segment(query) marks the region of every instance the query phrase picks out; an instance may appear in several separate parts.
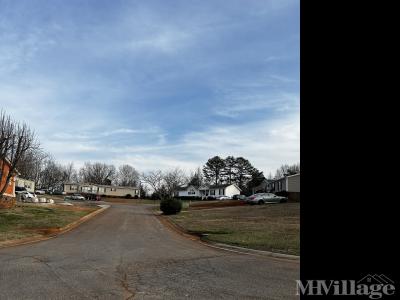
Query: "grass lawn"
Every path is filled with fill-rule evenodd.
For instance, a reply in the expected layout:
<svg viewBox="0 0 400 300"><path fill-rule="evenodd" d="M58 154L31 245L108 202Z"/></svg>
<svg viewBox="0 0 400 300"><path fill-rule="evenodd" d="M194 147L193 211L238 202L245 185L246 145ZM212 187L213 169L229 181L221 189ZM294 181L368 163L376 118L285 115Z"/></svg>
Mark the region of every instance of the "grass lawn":
<svg viewBox="0 0 400 300"><path fill-rule="evenodd" d="M31 236L42 236L55 231L60 228L65 226L98 209L98 207L89 207L67 206L56 205L46 207L33 204L18 204L17 206L11 209L0 209L0 242L8 240L23 238Z"/></svg>
<svg viewBox="0 0 400 300"><path fill-rule="evenodd" d="M224 243L254 249L271 251L290 254L299 255L300 241L300 203L280 203L282 204L251 205L214 209L186 211L174 216L169 216L170 220L192 233L197 234L208 234L205 238L211 241Z"/></svg>

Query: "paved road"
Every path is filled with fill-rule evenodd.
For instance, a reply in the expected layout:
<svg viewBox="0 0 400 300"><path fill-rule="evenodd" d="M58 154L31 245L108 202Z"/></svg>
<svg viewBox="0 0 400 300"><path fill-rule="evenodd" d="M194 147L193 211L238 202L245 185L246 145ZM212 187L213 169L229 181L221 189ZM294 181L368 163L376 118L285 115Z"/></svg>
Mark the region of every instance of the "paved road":
<svg viewBox="0 0 400 300"><path fill-rule="evenodd" d="M124 205L112 204L111 208L79 227L56 238L34 244L0 249L0 299L231 299L295 299L295 281L299 276L299 263L295 262L256 256L237 254L211 248L181 236L162 225L145 206Z"/></svg>

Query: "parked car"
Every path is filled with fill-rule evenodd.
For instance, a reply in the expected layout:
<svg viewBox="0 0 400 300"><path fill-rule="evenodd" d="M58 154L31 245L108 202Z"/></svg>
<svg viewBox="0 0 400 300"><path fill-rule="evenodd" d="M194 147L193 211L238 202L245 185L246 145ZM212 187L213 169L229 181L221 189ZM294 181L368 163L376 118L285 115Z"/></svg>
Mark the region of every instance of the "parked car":
<svg viewBox="0 0 400 300"><path fill-rule="evenodd" d="M73 200L85 200L85 197L80 194L74 194L70 196L70 199Z"/></svg>
<svg viewBox="0 0 400 300"><path fill-rule="evenodd" d="M230 200L231 198L231 197L223 195L219 196L217 196L216 199L219 200Z"/></svg>
<svg viewBox="0 0 400 300"><path fill-rule="evenodd" d="M245 195L235 194L237 195L233 195L232 199L235 200L245 200L246 198L246 196Z"/></svg>
<svg viewBox="0 0 400 300"><path fill-rule="evenodd" d="M252 204L257 204L274 203L278 203L287 202L287 198L282 196L278 196L272 193L257 193L246 198L245 202Z"/></svg>
<svg viewBox="0 0 400 300"><path fill-rule="evenodd" d="M45 193L45 191L43 190L36 190L35 193L39 195L44 195Z"/></svg>
<svg viewBox="0 0 400 300"><path fill-rule="evenodd" d="M16 186L15 188L15 192L16 194L20 194L22 192L26 192L27 191L25 187L20 187Z"/></svg>
<svg viewBox="0 0 400 300"><path fill-rule="evenodd" d="M36 195L31 193L27 191L21 191L19 194L20 200L23 202L27 202L38 203L39 201L39 200Z"/></svg>
<svg viewBox="0 0 400 300"><path fill-rule="evenodd" d="M53 190L48 194L55 195L66 195L66 192L58 190Z"/></svg>

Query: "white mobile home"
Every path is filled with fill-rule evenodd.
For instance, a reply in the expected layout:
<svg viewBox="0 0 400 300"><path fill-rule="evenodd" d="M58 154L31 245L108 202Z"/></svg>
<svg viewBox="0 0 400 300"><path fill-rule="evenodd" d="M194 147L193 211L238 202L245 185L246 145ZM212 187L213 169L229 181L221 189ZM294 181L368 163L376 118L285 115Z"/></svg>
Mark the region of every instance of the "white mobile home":
<svg viewBox="0 0 400 300"><path fill-rule="evenodd" d="M227 196L232 197L233 195L240 194L241 190L237 185L233 184L226 184L222 185L210 185L204 186L197 188L191 185L189 186L179 188L177 195L180 197L200 197L215 196L213 197L222 196Z"/></svg>
<svg viewBox="0 0 400 300"><path fill-rule="evenodd" d="M222 185L213 185L200 187L200 192L201 196L225 196L232 197L233 195L240 194L241 190L236 184L224 184Z"/></svg>
<svg viewBox="0 0 400 300"><path fill-rule="evenodd" d="M181 187L177 192L177 196L182 197L201 197L201 195L200 190L196 187L191 185L186 187Z"/></svg>

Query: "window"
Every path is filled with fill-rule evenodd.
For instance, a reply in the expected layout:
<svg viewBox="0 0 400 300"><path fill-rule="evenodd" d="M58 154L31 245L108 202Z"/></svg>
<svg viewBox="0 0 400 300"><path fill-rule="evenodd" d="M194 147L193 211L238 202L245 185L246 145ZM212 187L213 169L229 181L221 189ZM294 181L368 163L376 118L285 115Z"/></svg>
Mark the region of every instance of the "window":
<svg viewBox="0 0 400 300"><path fill-rule="evenodd" d="M112 187L111 186L110 191L116 191L117 189Z"/></svg>
<svg viewBox="0 0 400 300"><path fill-rule="evenodd" d="M215 195L215 190L210 190L210 195Z"/></svg>
<svg viewBox="0 0 400 300"><path fill-rule="evenodd" d="M101 187L98 188L99 193L104 193L105 192L105 188Z"/></svg>
<svg viewBox="0 0 400 300"><path fill-rule="evenodd" d="M195 195L196 194L195 190L192 189L188 191L188 195Z"/></svg>

